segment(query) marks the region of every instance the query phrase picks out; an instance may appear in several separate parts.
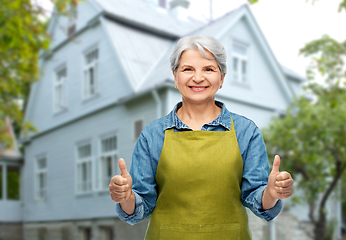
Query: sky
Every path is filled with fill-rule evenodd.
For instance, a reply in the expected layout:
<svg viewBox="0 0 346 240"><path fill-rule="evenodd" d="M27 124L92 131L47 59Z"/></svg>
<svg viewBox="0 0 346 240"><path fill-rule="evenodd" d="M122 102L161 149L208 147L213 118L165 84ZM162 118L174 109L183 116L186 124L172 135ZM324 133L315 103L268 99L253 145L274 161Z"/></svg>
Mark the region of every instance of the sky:
<svg viewBox="0 0 346 240"><path fill-rule="evenodd" d="M259 0L258 3L251 5L251 9L266 39L279 62L289 68L301 75L306 76L305 72L310 60L299 55L299 51L305 44L326 34L339 41L346 41L346 11L338 13L338 7L340 0L318 0L313 4L312 0ZM245 0L213 0L213 12L214 18L219 17L228 12L232 9L246 2ZM209 17L209 0L191 0L190 8L194 16L199 16L201 19Z"/></svg>
<svg viewBox="0 0 346 240"><path fill-rule="evenodd" d="M277 59L279 63L284 65L302 76L305 76L306 68L309 63L309 59L299 55L299 51L305 44L326 34L339 41L346 41L346 31L345 27L346 21L346 11L338 13L338 5L341 0L316 0L313 5L313 0L261 0L257 3L250 6L259 26ZM190 0L189 15L205 20L210 17L210 1L212 1L214 19L218 18L235 8L247 2L246 0ZM50 8L49 4L49 0L34 0L35 2Z"/></svg>

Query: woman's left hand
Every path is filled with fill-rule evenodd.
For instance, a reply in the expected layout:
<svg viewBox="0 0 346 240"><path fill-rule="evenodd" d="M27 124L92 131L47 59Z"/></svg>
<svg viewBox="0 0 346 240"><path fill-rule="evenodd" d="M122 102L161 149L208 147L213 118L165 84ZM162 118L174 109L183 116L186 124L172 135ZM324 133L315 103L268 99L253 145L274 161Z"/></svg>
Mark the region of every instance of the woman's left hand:
<svg viewBox="0 0 346 240"><path fill-rule="evenodd" d="M264 209L268 209L274 207L278 199L285 199L291 196L293 191L293 185L294 181L289 173L285 171L280 172L279 170L280 162L280 158L277 154L274 159L273 167L271 172L269 176L267 188L265 189L262 200L262 205Z"/></svg>

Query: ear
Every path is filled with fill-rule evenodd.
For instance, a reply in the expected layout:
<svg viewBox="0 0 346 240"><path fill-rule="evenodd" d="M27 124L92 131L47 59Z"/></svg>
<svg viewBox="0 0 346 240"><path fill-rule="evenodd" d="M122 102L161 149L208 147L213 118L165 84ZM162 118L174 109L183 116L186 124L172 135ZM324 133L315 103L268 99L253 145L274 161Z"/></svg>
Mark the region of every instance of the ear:
<svg viewBox="0 0 346 240"><path fill-rule="evenodd" d="M175 86L177 86L177 78L174 70L172 68L172 72L174 77Z"/></svg>
<svg viewBox="0 0 346 240"><path fill-rule="evenodd" d="M221 76L220 81L220 87L219 88L221 89L224 82L225 74L224 72Z"/></svg>

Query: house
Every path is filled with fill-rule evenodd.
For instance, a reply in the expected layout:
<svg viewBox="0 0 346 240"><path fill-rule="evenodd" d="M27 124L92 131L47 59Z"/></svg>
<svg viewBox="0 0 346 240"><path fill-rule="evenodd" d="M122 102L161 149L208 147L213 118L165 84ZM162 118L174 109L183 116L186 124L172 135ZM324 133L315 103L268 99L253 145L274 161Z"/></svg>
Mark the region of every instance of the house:
<svg viewBox="0 0 346 240"><path fill-rule="evenodd" d="M0 144L0 239L21 239L22 235L22 207L20 199L21 198L20 187L20 179L23 163L23 157L19 150L13 129L10 119L6 116L5 121L5 130L9 135L13 143L11 147L4 144Z"/></svg>
<svg viewBox="0 0 346 240"><path fill-rule="evenodd" d="M271 117L281 113L296 95L300 94L300 85L305 79L278 63L247 4L208 24L193 19L187 15L188 0L170 1L171 8L163 0L135 0L127 1L87 0L79 3L77 8L71 7L71 15L67 17L54 14L48 28L52 41L49 53L42 54L40 59L41 79L32 88L25 118L33 123L40 132L22 139L25 150L25 160L22 164L21 197L15 221L22 226L24 240L44 239L143 239L147 220L133 227L118 219L108 192L108 185L111 177L120 173L116 163L121 156L130 167L132 150L143 127L152 121L167 114L182 97L175 88L169 62L169 58L176 42L182 36L200 34L214 36L225 46L228 56L228 70L223 87L217 94L217 99L225 103L229 110L249 117L260 127L266 126ZM255 239L264 239L271 235L269 225L264 221L250 215L250 225Z"/></svg>

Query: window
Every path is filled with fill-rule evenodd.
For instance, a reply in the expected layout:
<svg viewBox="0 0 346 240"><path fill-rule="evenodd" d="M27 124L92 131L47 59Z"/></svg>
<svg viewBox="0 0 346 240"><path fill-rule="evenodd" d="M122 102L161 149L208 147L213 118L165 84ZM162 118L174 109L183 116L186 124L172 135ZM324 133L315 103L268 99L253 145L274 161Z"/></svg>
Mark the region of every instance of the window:
<svg viewBox="0 0 346 240"><path fill-rule="evenodd" d="M105 138L101 140L101 168L101 172L100 176L101 180L100 182L101 184L100 189L103 190L108 190L108 187L111 179L115 174L116 176L117 166L117 137L113 135L113 136Z"/></svg>
<svg viewBox="0 0 346 240"><path fill-rule="evenodd" d="M19 200L20 198L20 168L15 166L8 166L7 169L7 199L14 200Z"/></svg>
<svg viewBox="0 0 346 240"><path fill-rule="evenodd" d="M42 158L38 158L36 162L36 199L38 200L45 199L47 196L47 161L45 157L40 157Z"/></svg>
<svg viewBox="0 0 346 240"><path fill-rule="evenodd" d="M232 80L236 82L247 83L249 83L248 70L248 50L247 46L237 43L233 43L232 50Z"/></svg>
<svg viewBox="0 0 346 240"><path fill-rule="evenodd" d="M37 235L37 239L40 240L47 240L48 238L48 234L46 229L38 229Z"/></svg>
<svg viewBox="0 0 346 240"><path fill-rule="evenodd" d="M64 67L55 72L57 73L56 74L54 86L54 108L55 112L61 111L62 110L66 107L65 96L65 87L66 81L67 71L66 67Z"/></svg>
<svg viewBox="0 0 346 240"><path fill-rule="evenodd" d="M143 129L143 120L137 120L134 124L134 139L137 140L141 133Z"/></svg>
<svg viewBox="0 0 346 240"><path fill-rule="evenodd" d="M82 145L78 147L78 151L77 153L78 157L77 164L77 193L86 193L91 191L92 189L92 162L91 145L89 142L88 144Z"/></svg>
<svg viewBox="0 0 346 240"><path fill-rule="evenodd" d="M85 68L84 69L84 98L89 98L95 95L97 90L97 78L98 58L98 49L96 48L86 53L84 57Z"/></svg>
<svg viewBox="0 0 346 240"><path fill-rule="evenodd" d="M61 240L69 240L71 239L70 234L71 236L69 229L64 227L61 229Z"/></svg>
<svg viewBox="0 0 346 240"><path fill-rule="evenodd" d="M92 236L91 237L92 231L91 233L91 228L83 228L82 231L82 239L85 240L91 240Z"/></svg>
<svg viewBox="0 0 346 240"><path fill-rule="evenodd" d="M101 240L113 240L114 235L113 230L111 227L101 227Z"/></svg>

